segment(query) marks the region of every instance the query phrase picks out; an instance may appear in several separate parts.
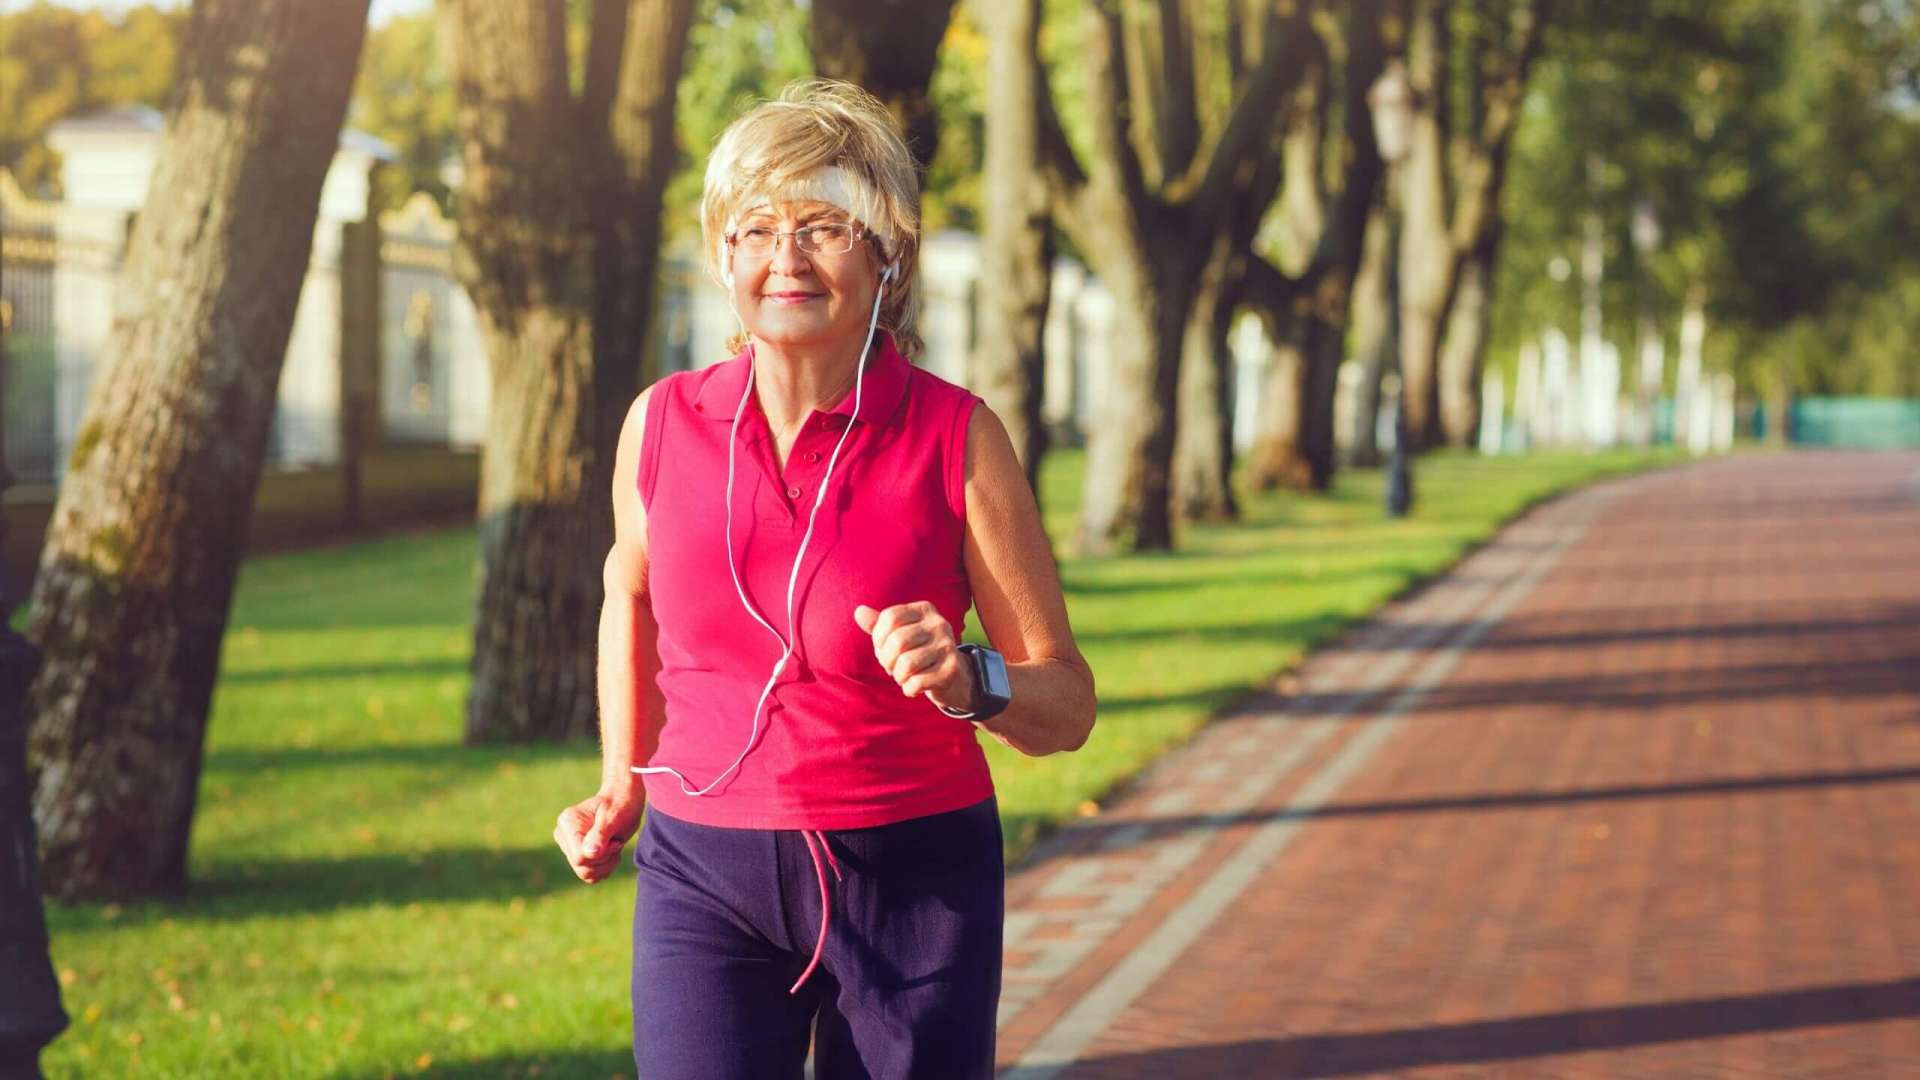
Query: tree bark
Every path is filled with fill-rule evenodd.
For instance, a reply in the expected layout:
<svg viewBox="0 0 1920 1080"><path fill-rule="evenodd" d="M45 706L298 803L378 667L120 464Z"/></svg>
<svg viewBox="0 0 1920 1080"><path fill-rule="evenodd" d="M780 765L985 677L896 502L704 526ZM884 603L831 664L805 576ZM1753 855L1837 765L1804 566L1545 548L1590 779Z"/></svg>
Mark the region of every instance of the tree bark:
<svg viewBox="0 0 1920 1080"><path fill-rule="evenodd" d="M597 721L595 662L601 583L599 555L611 542L610 471L620 422L637 389L651 320L660 197L672 160L672 113L691 0L595 0L581 95L576 99L569 81L563 0L442 0L466 165L457 269L475 304L489 360L492 391L479 501L480 572L466 740L477 743L590 736Z"/></svg>
<svg viewBox="0 0 1920 1080"><path fill-rule="evenodd" d="M1446 444L1456 447L1477 446L1482 407L1481 390L1486 346L1492 319L1493 278L1499 245L1499 229L1496 223L1463 263L1449 320L1440 366L1441 390L1440 396L1441 420Z"/></svg>
<svg viewBox="0 0 1920 1080"><path fill-rule="evenodd" d="M595 0L601 7L585 94L585 110L590 122L599 122L603 158L593 172L602 182L589 211L595 239L594 326L597 461L609 469L628 407L643 386L652 381L656 358L652 351L663 199L676 153L675 117L678 84L682 75L693 6L691 0ZM598 491L607 491L612 476L602 469ZM609 40L619 47L616 52L602 47Z"/></svg>
<svg viewBox="0 0 1920 1080"><path fill-rule="evenodd" d="M1510 143L1532 63L1540 50L1550 0L1509 0L1504 16L1504 42L1496 49L1483 34L1470 51L1474 61L1466 76L1470 122L1457 125L1450 109L1454 86L1449 0L1415 0L1409 36L1408 67L1416 98L1408 161L1403 165L1405 213L1400 256L1403 404L1409 448L1426 449L1444 442L1440 372L1443 337L1465 265L1495 227Z"/></svg>
<svg viewBox="0 0 1920 1080"><path fill-rule="evenodd" d="M1361 369L1354 393L1353 428L1349 433L1348 463L1360 467L1378 467L1383 461L1377 438L1383 376L1390 370L1387 278L1390 242L1388 222L1377 206L1368 219L1361 265L1356 279L1351 309L1353 354Z"/></svg>
<svg viewBox="0 0 1920 1080"><path fill-rule="evenodd" d="M1049 304L1053 255L1053 226L1045 185L1035 183L1042 156L1040 112L1047 102L1039 87L1045 76L1036 56L1041 14L1039 0L991 0L980 5L980 17L990 41L986 112L986 140L983 185L983 246L979 292L980 332L972 363L975 386L1005 425L1034 490L1038 492L1040 463L1049 442L1041 411L1044 400L1044 334Z"/></svg>
<svg viewBox="0 0 1920 1080"><path fill-rule="evenodd" d="M1235 308L1231 282L1240 275L1240 239L1222 232L1202 270L1191 311L1187 319L1180 364L1174 494L1177 517L1186 521L1219 521L1237 518L1240 510L1232 485L1234 458L1232 433L1235 363L1227 342Z"/></svg>
<svg viewBox="0 0 1920 1080"><path fill-rule="evenodd" d="M1173 249L1165 242L1141 246L1159 253L1159 262L1147 266L1153 257L1119 251L1116 257L1095 257L1105 272L1103 280L1117 297L1106 386L1089 439L1079 547L1083 552L1170 550L1173 545L1172 512L1172 472L1181 350L1198 267L1189 249Z"/></svg>
<svg viewBox="0 0 1920 1080"><path fill-rule="evenodd" d="M1283 326L1268 329L1273 352L1262 381L1260 412L1262 419L1258 434L1250 449L1247 470L1248 485L1256 490L1290 489L1311 490L1313 476L1303 447L1307 369L1304 320L1290 319Z"/></svg>
<svg viewBox="0 0 1920 1080"><path fill-rule="evenodd" d="M928 97L930 80L956 0L813 0L808 32L817 75L857 83L882 101L900 124L910 151L923 170L930 166L938 147L938 118Z"/></svg>
<svg viewBox="0 0 1920 1080"><path fill-rule="evenodd" d="M116 301L117 315L43 549L27 630L47 659L28 699L43 872L50 894L71 899L177 892L184 878L209 703L295 307L310 257L321 185L334 154L364 33L367 1L199 0L189 17L178 84L145 207L131 237Z"/></svg>
<svg viewBox="0 0 1920 1080"><path fill-rule="evenodd" d="M1259 488L1284 486L1323 492L1331 486L1337 463L1333 411L1354 285L1363 257L1368 224L1383 173L1365 96L1385 64L1386 46L1382 35L1383 3L1355 3L1347 13L1341 130L1331 138L1321 134L1326 125L1318 120L1302 129L1313 141L1290 155L1286 202L1292 212L1304 189L1314 197L1289 217L1300 224L1301 241L1310 246L1311 257L1299 277L1289 277L1267 263L1251 264L1246 293L1264 308L1282 360L1270 374L1265 401L1266 412L1249 479ZM1343 163L1338 183L1329 194L1321 179L1325 154Z"/></svg>
<svg viewBox="0 0 1920 1080"><path fill-rule="evenodd" d="M1414 109L1407 158L1401 166L1402 222L1398 265L1401 285L1400 353L1401 405L1409 450L1426 449L1440 442L1438 365L1442 333L1457 281L1457 255L1450 238L1450 177L1446 160L1451 84L1449 23L1451 0L1415 0L1408 45L1408 74L1419 106Z"/></svg>

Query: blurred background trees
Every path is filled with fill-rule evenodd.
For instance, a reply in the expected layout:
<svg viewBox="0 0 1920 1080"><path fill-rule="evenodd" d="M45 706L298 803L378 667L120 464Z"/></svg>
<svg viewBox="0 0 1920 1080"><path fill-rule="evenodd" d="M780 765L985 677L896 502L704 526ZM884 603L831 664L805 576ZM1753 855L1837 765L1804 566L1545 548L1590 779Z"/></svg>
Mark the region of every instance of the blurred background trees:
<svg viewBox="0 0 1920 1080"><path fill-rule="evenodd" d="M366 36L344 121L394 148L373 179L381 207L424 191L460 224L462 281L481 318L494 376L481 505L481 588L469 733L477 741L581 736L593 728L591 661L597 582L612 439L627 403L656 371L648 354L662 253L691 246L707 149L730 120L793 80L823 74L863 82L894 109L923 161L925 228L967 230L982 237L971 381L1005 419L1033 479L1050 444L1040 416L1055 257L1077 258L1115 300L1102 394L1079 433L1090 449L1078 539L1089 550L1168 550L1184 521L1233 517L1244 485L1326 490L1343 461L1370 464L1385 376L1398 373L1413 447L1471 446L1480 427L1484 371L1519 382L1520 357L1557 331L1576 339L1583 363L1619 342L1631 442L1652 437L1658 401L1701 372L1726 373L1773 417L1793 394L1920 396L1920 255L1920 12L1910 0L1758 0L1706 6L1679 0L931 0L544 0L409 1L384 5ZM50 124L103 105L169 105L193 42L187 7L162 4L93 7L14 3L0 9L0 165L36 197L61 195ZM1376 146L1368 89L1391 61L1403 61L1416 89L1412 150L1395 181ZM63 704L80 669L54 655L39 694L40 724L129 724L115 708ZM171 700L184 746L212 659L197 636L188 693ZM78 586L52 583L35 611L42 636L66 622ZM1386 350L1388 280L1402 282L1402 351ZM1393 251L1382 210L1393 182L1404 194L1404 229ZM1235 358L1252 341L1266 358L1256 387L1239 384ZM251 269L235 258L207 268L207 288ZM228 567L194 578L219 607ZM264 350L279 332L263 322L245 341ZM124 328L113 347L134 357L145 346ZM246 412L229 431L253 440L259 417ZM1242 462L1233 422L1255 417ZM189 614L202 638L218 620L198 608ZM315 110L305 122L337 130L341 117ZM233 528L208 539L235 556ZM169 881L174 852L149 877ZM251 483L236 465L229 496Z"/></svg>

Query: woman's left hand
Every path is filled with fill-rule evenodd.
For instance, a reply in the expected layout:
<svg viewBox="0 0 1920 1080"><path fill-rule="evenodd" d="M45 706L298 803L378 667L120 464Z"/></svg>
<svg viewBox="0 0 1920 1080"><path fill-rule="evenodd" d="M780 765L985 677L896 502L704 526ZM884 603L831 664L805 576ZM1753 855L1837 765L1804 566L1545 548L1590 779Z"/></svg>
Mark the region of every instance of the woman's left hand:
<svg viewBox="0 0 1920 1080"><path fill-rule="evenodd" d="M938 706L957 711L971 711L973 686L971 676L959 652L951 625L930 602L921 601L892 606L882 610L859 604L853 613L856 624L872 637L875 657L908 697L924 695Z"/></svg>

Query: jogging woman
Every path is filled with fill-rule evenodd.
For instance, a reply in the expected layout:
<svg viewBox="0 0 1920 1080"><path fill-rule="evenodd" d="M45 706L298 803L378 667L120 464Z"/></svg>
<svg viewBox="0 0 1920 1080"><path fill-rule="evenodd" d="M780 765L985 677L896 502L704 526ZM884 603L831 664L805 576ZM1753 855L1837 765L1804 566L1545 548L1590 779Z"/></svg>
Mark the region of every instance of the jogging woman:
<svg viewBox="0 0 1920 1080"><path fill-rule="evenodd" d="M635 1062L647 1078L799 1078L810 1044L817 1078L991 1076L1004 914L1001 826L978 731L1032 756L1079 748L1095 721L1093 675L1075 645L1039 511L1002 423L973 394L912 365L919 216L915 165L882 105L848 84L809 83L744 114L720 137L707 168L701 213L709 270L725 288L743 331L730 361L661 379L633 404L619 442L613 497L617 537L606 564L598 665L604 769L599 791L562 813L554 837L583 881L607 878L648 804L637 846L632 989ZM960 644L968 607L976 609L992 649Z"/></svg>

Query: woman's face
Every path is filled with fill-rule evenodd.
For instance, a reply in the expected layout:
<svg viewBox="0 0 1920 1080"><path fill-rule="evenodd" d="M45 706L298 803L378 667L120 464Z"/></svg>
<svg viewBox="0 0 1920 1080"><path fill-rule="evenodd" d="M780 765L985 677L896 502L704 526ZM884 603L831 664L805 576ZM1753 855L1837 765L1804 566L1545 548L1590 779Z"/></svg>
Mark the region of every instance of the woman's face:
<svg viewBox="0 0 1920 1080"><path fill-rule="evenodd" d="M732 299L736 312L752 337L776 347L815 347L850 340L855 348L864 339L881 269L871 242L862 236L843 255L802 251L792 235L776 237L772 252L755 254L738 242L731 246ZM829 203L807 201L762 203L741 215L735 227L736 238L755 228L787 233L812 225L850 222L847 212Z"/></svg>

